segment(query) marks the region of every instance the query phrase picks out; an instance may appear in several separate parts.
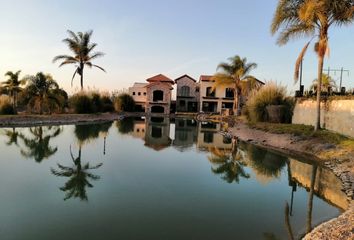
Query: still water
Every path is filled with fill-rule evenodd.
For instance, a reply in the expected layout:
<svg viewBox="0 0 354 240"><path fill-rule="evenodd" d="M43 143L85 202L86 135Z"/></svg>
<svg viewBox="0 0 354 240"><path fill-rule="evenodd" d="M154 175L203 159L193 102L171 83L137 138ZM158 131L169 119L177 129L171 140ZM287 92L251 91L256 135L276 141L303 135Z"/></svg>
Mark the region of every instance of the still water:
<svg viewBox="0 0 354 240"><path fill-rule="evenodd" d="M317 224L340 214L346 206L345 197L340 191L340 183L331 172L309 163L273 153L242 142L235 143L218 133L225 125L181 119L172 120L163 118L141 119L129 119L118 122L90 125L21 128L0 130L0 240L79 239L259 239L278 239L299 238Z"/></svg>

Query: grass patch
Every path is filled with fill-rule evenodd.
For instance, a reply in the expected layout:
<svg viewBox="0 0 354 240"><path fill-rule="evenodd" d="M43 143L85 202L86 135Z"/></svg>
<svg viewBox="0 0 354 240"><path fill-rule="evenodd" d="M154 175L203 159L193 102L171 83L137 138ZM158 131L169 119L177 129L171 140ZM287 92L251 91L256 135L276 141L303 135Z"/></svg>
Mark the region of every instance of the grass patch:
<svg viewBox="0 0 354 240"><path fill-rule="evenodd" d="M348 149L354 150L354 139L347 137L337 133L331 132L327 130L321 130L314 132L313 126L304 125L298 124L287 124L265 123L249 123L250 127L268 132L272 133L281 134L290 134L302 137L306 139L317 139L325 143L335 144Z"/></svg>

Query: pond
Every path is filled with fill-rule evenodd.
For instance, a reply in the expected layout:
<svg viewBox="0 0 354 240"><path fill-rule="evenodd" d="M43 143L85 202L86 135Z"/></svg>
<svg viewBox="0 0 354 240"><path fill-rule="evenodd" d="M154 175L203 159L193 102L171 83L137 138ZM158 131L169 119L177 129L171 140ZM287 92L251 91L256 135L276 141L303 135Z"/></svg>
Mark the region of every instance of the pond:
<svg viewBox="0 0 354 240"><path fill-rule="evenodd" d="M91 125L41 127L6 129L0 129L0 147L1 151L0 172L0 240L24 239L28 240L51 239L218 239L226 238L241 239L278 239L299 238L318 224L340 214L347 204L338 179L329 171L306 161L295 159L268 151L243 142L234 143L218 132L227 126L220 124L183 119L153 118L128 118L121 121Z"/></svg>

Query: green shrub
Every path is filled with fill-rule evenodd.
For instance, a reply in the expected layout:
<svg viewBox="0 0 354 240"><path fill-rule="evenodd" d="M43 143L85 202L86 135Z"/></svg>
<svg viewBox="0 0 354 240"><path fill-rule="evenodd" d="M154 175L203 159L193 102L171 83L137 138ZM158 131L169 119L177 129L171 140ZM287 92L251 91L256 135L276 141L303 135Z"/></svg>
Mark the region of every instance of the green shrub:
<svg viewBox="0 0 354 240"><path fill-rule="evenodd" d="M107 94L101 94L97 92L88 92L82 91L72 96L69 101L70 108L76 113L81 114L95 113L106 112L110 112L114 111L114 108L113 103L110 98Z"/></svg>
<svg viewBox="0 0 354 240"><path fill-rule="evenodd" d="M93 105L91 99L88 95L78 93L80 94L73 95L70 99L70 106L74 111L76 113L80 114L89 113L93 113L94 109L93 110Z"/></svg>
<svg viewBox="0 0 354 240"><path fill-rule="evenodd" d="M117 96L114 102L114 107L117 112L125 111L126 112L131 112L135 111L135 103L134 99L128 94L124 93Z"/></svg>
<svg viewBox="0 0 354 240"><path fill-rule="evenodd" d="M258 90L253 90L250 94L248 100L246 104L246 108L244 112L246 114L248 121L253 122L263 122L268 121L269 118L267 110L267 106L274 105L284 105L283 109L284 113L283 117L282 122L287 122L287 123L291 122L295 102L293 98L287 96L286 88L275 83L270 82Z"/></svg>
<svg viewBox="0 0 354 240"><path fill-rule="evenodd" d="M16 114L15 110L12 105L9 97L7 96L1 96L0 99L0 114L3 115L12 115Z"/></svg>

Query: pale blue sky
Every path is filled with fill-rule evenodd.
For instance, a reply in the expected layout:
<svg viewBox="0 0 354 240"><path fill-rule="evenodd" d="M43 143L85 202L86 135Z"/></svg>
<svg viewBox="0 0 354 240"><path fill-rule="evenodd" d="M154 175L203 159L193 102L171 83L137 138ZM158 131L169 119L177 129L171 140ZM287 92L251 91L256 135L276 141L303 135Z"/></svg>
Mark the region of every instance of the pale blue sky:
<svg viewBox="0 0 354 240"><path fill-rule="evenodd" d="M107 69L107 74L95 69L85 71L85 86L107 90L126 88L135 82L142 81L155 74L162 73L174 79L186 73L198 79L201 74L214 74L218 63L236 54L247 57L249 61L258 63L258 67L252 74L262 80L273 80L287 85L290 91L294 89L293 80L294 61L307 39L298 39L282 47L275 45L276 38L271 36L269 29L277 0L252 0L248 1L236 0L133 0L126 1L108 0L93 1L83 0L64 0L58 1L36 0L0 0L0 30L0 76L9 70L22 70L24 74L33 74L39 71L51 73L62 86L71 93L80 86L77 78L73 88L69 85L74 70L73 66L58 68L56 64L52 64L52 60L55 55L69 53L67 47L60 41L67 36L66 30L81 31L94 30L93 41L98 43L97 50L104 51L107 55L95 62ZM333 28L330 32L331 55L324 65L338 68L343 67L351 71L350 76L344 74L344 86L354 87L354 25L349 27ZM304 81L307 88L316 76L316 68L317 60L311 49L304 62ZM334 78L340 78L337 73Z"/></svg>

